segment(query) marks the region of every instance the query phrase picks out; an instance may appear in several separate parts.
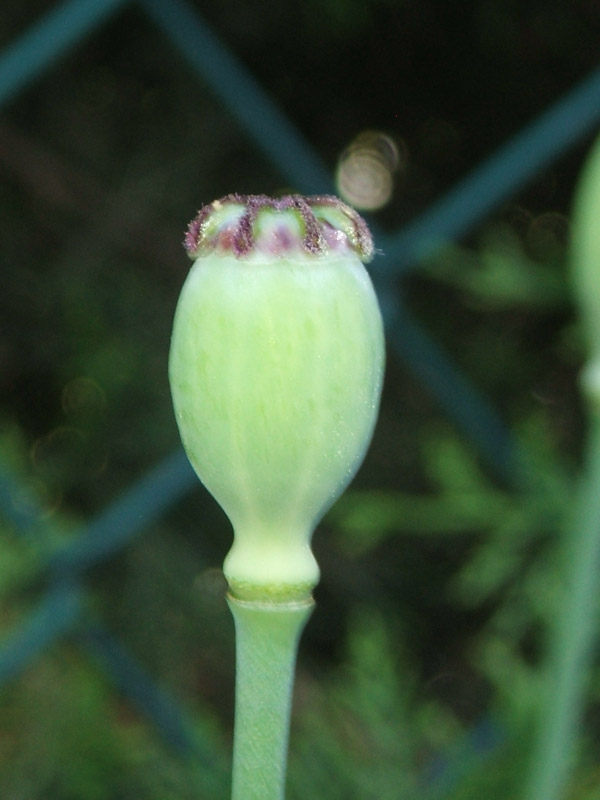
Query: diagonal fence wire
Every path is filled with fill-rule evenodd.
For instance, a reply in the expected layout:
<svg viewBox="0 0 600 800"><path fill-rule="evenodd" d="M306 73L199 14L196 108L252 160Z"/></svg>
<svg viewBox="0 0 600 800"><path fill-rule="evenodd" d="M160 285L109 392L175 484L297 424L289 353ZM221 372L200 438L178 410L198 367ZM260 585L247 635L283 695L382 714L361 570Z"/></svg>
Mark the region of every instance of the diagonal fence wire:
<svg viewBox="0 0 600 800"><path fill-rule="evenodd" d="M331 191L331 172L319 158L312 147L300 134L271 98L211 29L197 11L186 0L137 0L141 6L166 35L183 58L215 95L257 147L291 184L306 194Z"/></svg>
<svg viewBox="0 0 600 800"><path fill-rule="evenodd" d="M459 183L417 219L396 234L384 238L381 244L390 263L385 266L395 275L413 269L424 259L431 255L440 244L462 237L470 231L492 211L522 188L540 172L588 134L592 134L600 124L600 67L545 112L523 128L511 139L503 145L485 162Z"/></svg>
<svg viewBox="0 0 600 800"><path fill-rule="evenodd" d="M85 36L95 31L99 25L127 4L131 0L69 0L55 6L21 36L3 49L0 59L0 106L6 104L48 69L71 48L79 44Z"/></svg>
<svg viewBox="0 0 600 800"><path fill-rule="evenodd" d="M198 480L182 450L178 449L159 463L91 521L74 541L54 552L48 559L48 566L56 577L78 574L118 552L193 488L198 487Z"/></svg>
<svg viewBox="0 0 600 800"><path fill-rule="evenodd" d="M86 626L77 636L79 642L83 645L109 676L118 690L128 697L131 702L151 720L170 746L181 754L193 754L196 759L200 758L203 765L209 768L213 760L209 746L196 735L193 723L186 712L179 705L173 696L160 687L139 664L120 644L110 632L100 625L94 623Z"/></svg>
<svg viewBox="0 0 600 800"><path fill-rule="evenodd" d="M0 656L0 686L16 676L59 637L69 632L80 617L82 606L82 587L67 581L63 581L53 585L45 594L38 606L27 618L18 629L3 640Z"/></svg>
<svg viewBox="0 0 600 800"><path fill-rule="evenodd" d="M112 634L93 621L86 607L83 584L84 569L108 557L149 524L149 516L155 518L187 490L186 479L198 483L182 452L166 459L95 518L73 544L73 552L69 553L68 547L62 548L45 561L50 567L49 584L37 605L26 617L15 631L4 637L0 651L0 687L17 676L59 638L77 631L77 638L123 694L142 711L173 749L207 760L208 744L195 735L187 715L174 698L158 685L115 638ZM49 521L41 519L41 508L30 492L26 503L14 501L21 493L19 482L0 464L0 512L18 534L39 539L43 546L52 539L55 526Z"/></svg>

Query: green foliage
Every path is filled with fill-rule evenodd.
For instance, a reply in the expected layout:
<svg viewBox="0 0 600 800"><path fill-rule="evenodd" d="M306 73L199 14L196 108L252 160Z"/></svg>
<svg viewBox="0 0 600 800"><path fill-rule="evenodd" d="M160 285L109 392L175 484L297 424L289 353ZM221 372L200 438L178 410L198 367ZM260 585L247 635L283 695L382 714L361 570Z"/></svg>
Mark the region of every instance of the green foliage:
<svg viewBox="0 0 600 800"><path fill-rule="evenodd" d="M91 670L71 651L61 647L61 653L45 659L25 674L2 699L2 727L4 731L1 764L2 783L8 796L25 800L54 796L72 800L83 797L93 800L103 800L112 796L111 788L126 765L128 750L120 739L121 729L114 724L115 709L110 691L95 670Z"/></svg>
<svg viewBox="0 0 600 800"><path fill-rule="evenodd" d="M500 223L491 225L483 232L476 251L455 245L447 245L427 267L429 275L436 280L460 289L468 303L484 311L521 308L540 313L548 310L563 309L567 306L568 295L565 290L564 261L564 248L568 225L567 218L557 213L548 213L518 221L519 227L514 224ZM525 226L524 234L518 229Z"/></svg>
<svg viewBox="0 0 600 800"><path fill-rule="evenodd" d="M402 637L378 612L362 608L354 613L345 656L338 674L323 677L321 684L305 685L306 677L300 671L299 684L300 704L297 736L291 758L292 798L308 796L327 798L374 798L417 797L423 789L423 770L429 757L440 748L446 748L460 730L457 721L429 698L418 696L416 676Z"/></svg>
<svg viewBox="0 0 600 800"><path fill-rule="evenodd" d="M44 800L49 797L65 800L113 800L135 796L155 800L191 800L197 796L199 785L205 788L207 798L222 797L226 784L225 760L215 757L209 762L199 760L197 754L192 757L178 757L159 744L140 716L118 696L97 667L71 646L63 645L28 670L3 696L0 702L1 723L0 778L6 796L19 800ZM217 753L223 749L214 726L207 719L198 723L198 737L211 744Z"/></svg>

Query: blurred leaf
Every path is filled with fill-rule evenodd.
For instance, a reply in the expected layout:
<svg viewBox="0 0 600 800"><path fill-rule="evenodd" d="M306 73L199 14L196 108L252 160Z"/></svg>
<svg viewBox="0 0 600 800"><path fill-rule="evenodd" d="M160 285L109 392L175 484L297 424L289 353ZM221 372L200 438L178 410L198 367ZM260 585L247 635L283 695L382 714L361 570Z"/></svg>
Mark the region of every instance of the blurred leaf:
<svg viewBox="0 0 600 800"><path fill-rule="evenodd" d="M543 243L543 224L538 224L537 234L533 234L540 258L534 258L526 253L524 242L512 228L507 225L488 228L477 251L449 243L425 269L430 278L463 290L470 303L476 303L479 308L493 310L522 307L540 312L565 307L569 296L563 269L564 245L561 241L565 233L560 231L561 240L553 238L552 230L548 227L546 247ZM559 225L563 228L567 221L560 217Z"/></svg>

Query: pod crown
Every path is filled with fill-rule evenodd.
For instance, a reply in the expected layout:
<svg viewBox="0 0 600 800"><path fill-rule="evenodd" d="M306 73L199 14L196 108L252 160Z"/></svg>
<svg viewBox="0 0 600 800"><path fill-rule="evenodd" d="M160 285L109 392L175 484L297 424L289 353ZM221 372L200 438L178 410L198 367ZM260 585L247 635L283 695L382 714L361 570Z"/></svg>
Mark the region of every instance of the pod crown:
<svg viewBox="0 0 600 800"><path fill-rule="evenodd" d="M202 207L188 226L183 245L192 259L214 252L229 253L239 258L257 252L277 257L300 253L316 256L353 250L363 262L371 260L374 254L373 242L367 224L355 210L333 195L318 195L306 197L299 195L287 195L277 198L260 195L231 194Z"/></svg>

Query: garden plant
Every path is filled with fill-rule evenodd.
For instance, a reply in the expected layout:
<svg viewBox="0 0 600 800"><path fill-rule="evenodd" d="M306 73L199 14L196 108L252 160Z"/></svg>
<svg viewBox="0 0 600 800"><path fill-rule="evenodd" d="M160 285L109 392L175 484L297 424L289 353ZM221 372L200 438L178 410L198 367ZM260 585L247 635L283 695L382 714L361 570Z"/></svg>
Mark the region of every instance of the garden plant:
<svg viewBox="0 0 600 800"><path fill-rule="evenodd" d="M547 682L542 697L538 738L526 800L558 800L566 791L570 759L582 718L594 644L598 639L598 598L600 591L600 139L597 140L583 172L574 206L571 255L574 290L588 354L581 376L581 387L588 414L586 453L586 472L583 478L578 501L574 504L559 552L562 564L563 592L557 611L549 650Z"/></svg>
<svg viewBox="0 0 600 800"><path fill-rule="evenodd" d="M236 800L276 800L283 798L292 684L298 638L313 608L312 592L320 574L309 545L315 525L352 478L362 460L374 428L382 386L384 359L383 325L375 294L362 261L372 258L373 246L368 228L357 213L333 196L272 198L231 195L202 208L187 230L186 249L195 261L180 296L174 324L170 360L170 378L176 415L185 448L199 477L226 511L234 527L234 543L223 567L229 587L228 601L235 621L237 648L236 707L232 797Z"/></svg>

